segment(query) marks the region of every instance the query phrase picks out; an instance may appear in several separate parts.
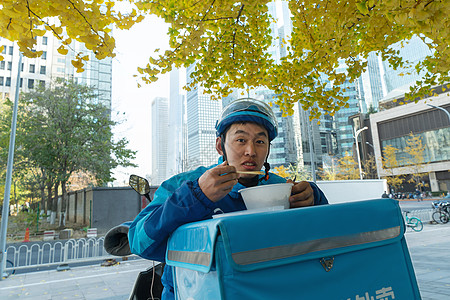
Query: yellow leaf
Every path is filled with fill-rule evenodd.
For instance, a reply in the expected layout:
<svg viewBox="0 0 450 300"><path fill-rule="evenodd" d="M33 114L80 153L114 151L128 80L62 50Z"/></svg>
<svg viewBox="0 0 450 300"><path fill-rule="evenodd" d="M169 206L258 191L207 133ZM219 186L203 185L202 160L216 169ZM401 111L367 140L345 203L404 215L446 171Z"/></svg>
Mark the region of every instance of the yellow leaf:
<svg viewBox="0 0 450 300"><path fill-rule="evenodd" d="M58 52L59 53L63 55L66 55L68 52L69 51L65 48L64 47L62 44L57 50Z"/></svg>

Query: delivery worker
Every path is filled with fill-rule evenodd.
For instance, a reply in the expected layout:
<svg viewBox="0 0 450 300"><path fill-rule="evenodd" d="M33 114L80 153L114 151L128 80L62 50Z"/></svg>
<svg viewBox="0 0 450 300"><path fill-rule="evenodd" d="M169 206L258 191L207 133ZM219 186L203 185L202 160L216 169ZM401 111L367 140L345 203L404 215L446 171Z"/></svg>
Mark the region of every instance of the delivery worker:
<svg viewBox="0 0 450 300"><path fill-rule="evenodd" d="M141 212L131 224L128 234L129 243L132 252L144 258L164 262L168 238L179 226L188 223L212 218L212 214L227 213L246 209L243 199L238 191L247 187L269 184L284 183L286 179L269 172L270 167L267 161L269 154L270 142L277 136L278 126L276 118L270 107L263 102L248 98L234 101L224 108L216 124L216 150L221 156L219 164L207 167L200 167L192 171L179 174L163 182L155 193L153 201ZM290 207L294 208L325 204L329 203L324 194L314 183L303 181L294 183L290 200ZM174 292L171 266L166 265L162 279L164 287L162 300L174 299ZM237 171L259 171L264 167L266 175L238 174Z"/></svg>

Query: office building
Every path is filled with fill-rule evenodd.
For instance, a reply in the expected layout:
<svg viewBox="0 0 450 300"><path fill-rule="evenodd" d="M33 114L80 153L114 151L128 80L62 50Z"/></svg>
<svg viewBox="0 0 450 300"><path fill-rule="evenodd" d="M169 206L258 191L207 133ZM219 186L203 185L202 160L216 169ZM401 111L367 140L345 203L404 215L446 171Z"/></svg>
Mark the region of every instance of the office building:
<svg viewBox="0 0 450 300"><path fill-rule="evenodd" d="M152 185L158 185L167 179L168 149L168 132L169 128L168 126L169 114L168 99L163 97L155 97L151 103L152 141Z"/></svg>
<svg viewBox="0 0 450 300"><path fill-rule="evenodd" d="M384 75L386 84L387 92L388 93L398 88L406 85L410 85L421 79L424 74L422 73L418 74L415 69L415 65L419 62L423 60L426 56L431 55L431 52L427 45L423 42L421 38L414 36L409 41L399 42L393 45L392 48L399 51L399 56L410 62L410 64L396 70L391 67L387 61L383 61L384 71Z"/></svg>
<svg viewBox="0 0 450 300"><path fill-rule="evenodd" d="M187 92L186 110L187 120L187 137L188 151L186 167L188 171L199 166L206 166L217 163L219 157L215 145L216 138L215 131L215 125L221 111L222 105L221 101L215 101L211 100L209 95L205 94L199 85ZM191 74L195 70L196 64L194 63L187 68L186 73L186 81L188 85L192 82Z"/></svg>
<svg viewBox="0 0 450 300"><path fill-rule="evenodd" d="M169 117L168 127L167 166L166 174L168 178L183 171L183 163L185 163L185 159L183 159L184 153L184 144L183 135L185 124L184 115L185 111L184 102L184 97L180 94L179 73L179 69L175 69L170 72L170 86L168 106L168 119Z"/></svg>
<svg viewBox="0 0 450 300"><path fill-rule="evenodd" d="M423 181L427 186L424 190L439 191L450 191L450 115L443 110L450 111L450 95L439 86L435 91L438 96L403 105L397 104L404 98L404 94L399 93L393 98L384 99L380 104L380 112L370 115L371 130L378 172L381 177L393 175L404 175L406 179L403 184L403 191L414 191L415 187L412 183L408 183L407 180L413 172L427 174L423 177ZM407 164L405 158L409 157L406 151L407 144L406 140L410 138L410 133L420 137L425 148L423 155L424 163L417 168ZM390 170L384 169L382 163L383 149L388 145L397 148L396 155L399 166ZM427 104L440 107L439 110Z"/></svg>
<svg viewBox="0 0 450 300"><path fill-rule="evenodd" d="M34 88L37 84L48 84L53 80L57 78L62 78L74 80L78 83L93 86L98 93L98 97L95 101L103 104L111 110L112 74L112 62L111 58L106 58L102 60L96 59L94 54L85 48L83 44L73 41L70 45L70 50L67 55L62 55L57 52L57 48L61 45L59 40L52 35L48 33L41 37L37 37L36 51L44 51L40 57L34 58L22 57L19 87L22 92L27 92ZM2 54L4 58L0 63L0 99L13 98L16 85L19 59L19 48L16 44L0 37L0 45L6 45ZM89 56L89 61L86 61L84 67L85 71L81 73L77 73L75 68L72 66L71 61L79 51Z"/></svg>

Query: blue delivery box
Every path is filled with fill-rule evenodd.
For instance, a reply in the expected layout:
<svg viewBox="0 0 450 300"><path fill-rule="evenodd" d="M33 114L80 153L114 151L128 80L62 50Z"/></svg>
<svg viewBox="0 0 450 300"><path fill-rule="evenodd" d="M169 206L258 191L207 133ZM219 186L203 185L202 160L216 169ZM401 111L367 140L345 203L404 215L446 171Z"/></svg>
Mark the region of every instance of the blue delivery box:
<svg viewBox="0 0 450 300"><path fill-rule="evenodd" d="M168 242L166 262L173 267L175 294L177 300L225 299L229 300L294 299L387 300L397 299L404 300L421 299L404 235L405 229L404 221L397 201L390 199L379 199L321 206L265 212L236 214L183 225L173 233Z"/></svg>

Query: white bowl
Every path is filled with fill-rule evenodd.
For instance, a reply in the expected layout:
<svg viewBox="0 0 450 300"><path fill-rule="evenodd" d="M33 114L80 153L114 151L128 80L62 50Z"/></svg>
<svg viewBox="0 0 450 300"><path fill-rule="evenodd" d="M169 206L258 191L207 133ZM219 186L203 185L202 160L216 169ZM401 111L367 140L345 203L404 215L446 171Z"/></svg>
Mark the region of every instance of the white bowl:
<svg viewBox="0 0 450 300"><path fill-rule="evenodd" d="M289 199L293 183L281 183L279 184L273 184L257 186L243 189L239 191L243 198L245 204L248 210L264 208L276 206L282 206L286 209L290 208Z"/></svg>

